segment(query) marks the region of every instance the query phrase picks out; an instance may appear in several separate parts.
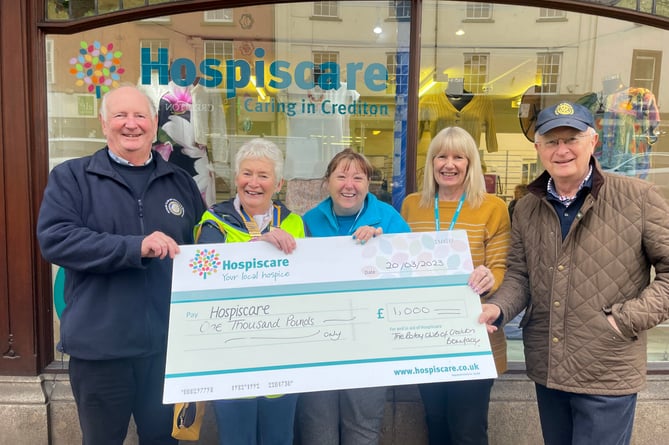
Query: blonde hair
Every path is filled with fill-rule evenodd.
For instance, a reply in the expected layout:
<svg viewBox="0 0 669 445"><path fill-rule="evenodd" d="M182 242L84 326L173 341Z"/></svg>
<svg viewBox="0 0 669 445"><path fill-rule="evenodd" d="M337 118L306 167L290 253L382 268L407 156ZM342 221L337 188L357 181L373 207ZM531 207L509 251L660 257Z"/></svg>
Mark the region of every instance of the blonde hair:
<svg viewBox="0 0 669 445"><path fill-rule="evenodd" d="M459 127L447 127L438 132L429 144L424 171L423 186L420 195L420 207L431 207L438 188L434 175L433 160L442 152L461 155L468 159L468 164L464 182L464 188L467 203L473 208L479 208L486 195L485 181L477 144L467 131Z"/></svg>

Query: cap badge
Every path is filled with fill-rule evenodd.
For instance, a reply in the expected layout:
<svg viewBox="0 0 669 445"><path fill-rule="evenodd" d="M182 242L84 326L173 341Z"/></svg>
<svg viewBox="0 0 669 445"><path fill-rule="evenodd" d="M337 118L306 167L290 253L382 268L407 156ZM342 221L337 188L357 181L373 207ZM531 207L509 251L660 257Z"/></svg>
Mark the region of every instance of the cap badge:
<svg viewBox="0 0 669 445"><path fill-rule="evenodd" d="M574 114L574 110L572 106L568 103L562 103L558 105L557 105L555 109L555 114L558 115L572 115Z"/></svg>

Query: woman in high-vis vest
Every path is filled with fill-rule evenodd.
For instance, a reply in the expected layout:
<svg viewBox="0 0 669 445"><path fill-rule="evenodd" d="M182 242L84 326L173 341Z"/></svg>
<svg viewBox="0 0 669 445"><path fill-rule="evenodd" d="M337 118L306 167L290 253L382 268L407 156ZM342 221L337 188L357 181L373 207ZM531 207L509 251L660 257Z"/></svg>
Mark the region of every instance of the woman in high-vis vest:
<svg viewBox="0 0 669 445"><path fill-rule="evenodd" d="M235 174L236 196L232 199L216 204L204 213L195 230L196 243L224 243L255 241L269 242L285 253L291 253L296 247L295 238L303 238L306 234L301 216L291 212L278 200L272 201L273 195L279 191L283 184L283 155L279 148L270 141L259 138L245 143L238 151L235 160ZM220 445L246 445L261 444L292 445L294 420L297 394L227 400L213 401L218 427Z"/></svg>

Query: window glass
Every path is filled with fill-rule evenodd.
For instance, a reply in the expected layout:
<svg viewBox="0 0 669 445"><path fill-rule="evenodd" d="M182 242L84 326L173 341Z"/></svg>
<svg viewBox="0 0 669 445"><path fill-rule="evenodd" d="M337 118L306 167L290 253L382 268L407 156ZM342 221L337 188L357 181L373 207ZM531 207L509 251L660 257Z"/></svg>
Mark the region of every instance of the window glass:
<svg viewBox="0 0 669 445"><path fill-rule="evenodd" d="M92 16L122 10L126 10L139 7L170 2L186 2L190 0L46 0L47 20L58 20L75 19L87 16ZM604 4L610 7L632 10L665 17L669 15L669 3L653 0L582 0L586 3ZM336 9L338 8L337 1L314 2L314 16L333 17L338 17ZM490 18L492 3L479 3L471 2L468 12L472 19L483 19ZM558 19L564 15L563 11L541 8L540 19ZM401 13L402 8L400 7L390 13L388 17L409 18L409 11L405 14ZM395 7L394 3L404 3L407 8L411 0L390 0L391 8Z"/></svg>
<svg viewBox="0 0 669 445"><path fill-rule="evenodd" d="M417 153L417 186L421 184L429 141L438 130L449 125L461 126L469 131L478 143L490 190L510 203L516 186L533 180L543 171L533 146L533 123L539 110L565 99L582 103L593 111L602 142L597 148L596 154L604 168L624 175L641 177L658 184L665 196L669 200L669 144L659 106L668 94L659 84L664 46L656 43L666 40L665 31L607 18L550 9L495 4L485 3L436 1L423 2ZM669 325L663 324L649 332L648 357L650 361L666 361L669 344ZM511 361L524 359L517 318L506 328ZM508 32L509 28L523 32Z"/></svg>
<svg viewBox="0 0 669 445"><path fill-rule="evenodd" d="M209 203L230 198L233 157L241 143L261 135L275 141L286 155L285 185L279 197L292 209L301 214L322 198L319 185L327 162L339 151L348 146L365 154L375 167L371 190L398 207L406 193L421 183L427 145L434 134L445 125L459 125L470 131L477 141L491 192L510 202L516 185L529 182L543 171L533 146L533 123L539 110L564 99L581 102L595 112L602 141L596 153L606 170L654 181L669 200L669 140L660 107L669 91L661 87L666 32L638 24L589 15L518 6L487 3L426 0L423 4L419 91L409 91L409 27L410 3L404 1L299 3L220 9L124 23L71 35L48 35L48 102L50 167L70 158L91 154L106 144L97 118L101 96L107 89L124 82L139 85L149 93L160 110L161 127L154 146L161 156L190 170ZM669 344L669 324L650 331L648 355L650 361L666 361ZM417 184L406 184L406 159L415 154ZM523 360L520 340L509 340L510 359ZM418 95L418 116L407 115L408 95ZM406 140L408 125L418 125L418 140ZM116 2L89 2L100 10L111 10ZM50 1L51 12L67 3ZM508 338L518 338L511 329Z"/></svg>
<svg viewBox="0 0 669 445"><path fill-rule="evenodd" d="M171 15L169 21L141 20L66 36L53 35L53 82L48 85L50 167L68 159L93 153L106 144L97 118L101 97L108 89L125 82L141 86L153 99L159 111L159 128L154 147L162 157L191 171L209 204L230 198L235 151L247 140L261 136L271 139L285 152L285 185L279 196L293 211L302 213L323 198L320 186L328 161L347 146L365 154L376 168L370 189L384 200L390 201L394 182L403 166L392 163L395 152L406 152L406 140L396 135L406 130L409 22L396 21L383 23L381 31L374 34L382 5L386 12L388 3L317 2L241 8ZM404 2L395 2L402 18L409 14ZM339 17L337 21L311 20L312 13L321 17Z"/></svg>

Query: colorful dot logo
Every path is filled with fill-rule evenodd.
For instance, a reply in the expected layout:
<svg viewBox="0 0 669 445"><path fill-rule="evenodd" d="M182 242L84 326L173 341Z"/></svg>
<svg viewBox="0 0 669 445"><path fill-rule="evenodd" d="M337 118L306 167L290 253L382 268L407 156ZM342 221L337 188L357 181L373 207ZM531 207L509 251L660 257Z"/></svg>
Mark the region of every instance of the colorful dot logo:
<svg viewBox="0 0 669 445"><path fill-rule="evenodd" d="M190 260L189 266L192 270L192 273L200 276L204 279L206 279L208 275L212 275L216 273L221 263L220 258L220 254L215 251L215 249L197 249L196 252L195 257Z"/></svg>
<svg viewBox="0 0 669 445"><path fill-rule="evenodd" d="M75 83L78 86L87 85L88 92L95 92L97 98L100 99L102 93L109 92L110 87L119 87L120 75L126 71L120 67L120 59L122 55L122 51L113 51L113 44L109 43L103 46L97 41L90 44L84 41L80 41L79 55L70 59L70 73L74 75L77 79Z"/></svg>

